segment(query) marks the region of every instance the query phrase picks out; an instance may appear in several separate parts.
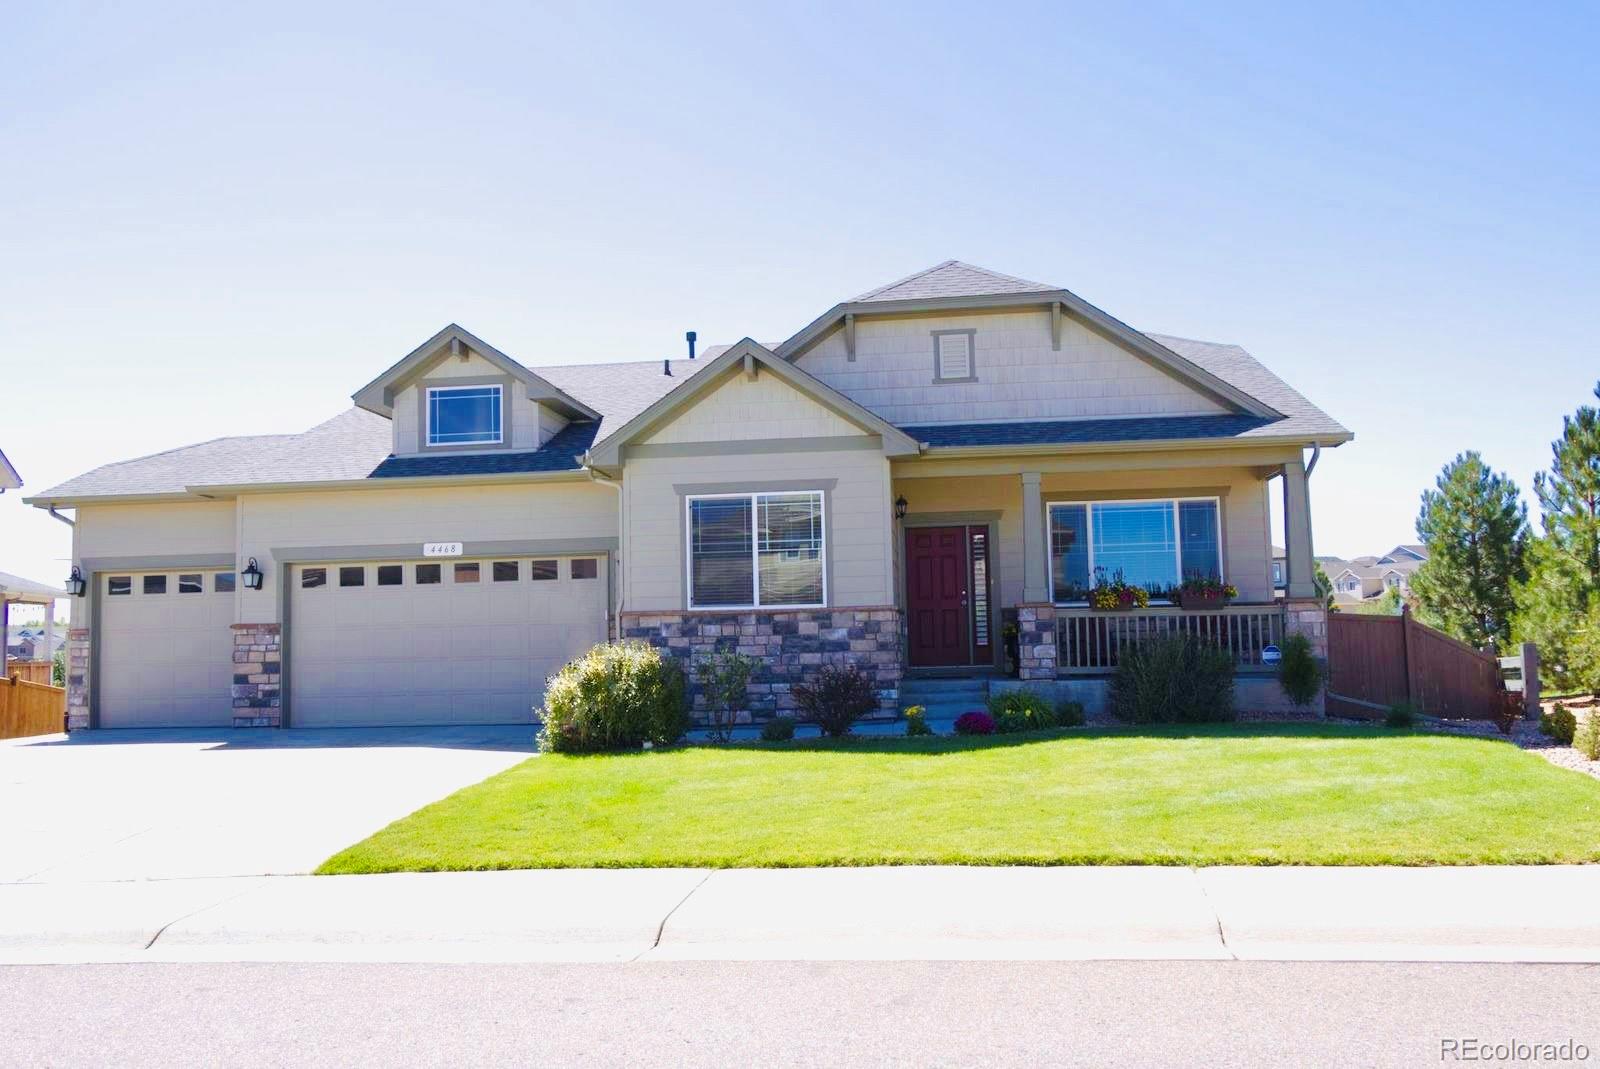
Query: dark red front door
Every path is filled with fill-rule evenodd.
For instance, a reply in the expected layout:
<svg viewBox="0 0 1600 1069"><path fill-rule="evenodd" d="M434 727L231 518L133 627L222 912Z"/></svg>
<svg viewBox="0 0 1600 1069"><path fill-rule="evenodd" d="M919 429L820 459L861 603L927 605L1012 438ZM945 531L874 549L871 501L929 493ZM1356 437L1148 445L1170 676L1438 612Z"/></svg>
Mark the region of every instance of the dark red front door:
<svg viewBox="0 0 1600 1069"><path fill-rule="evenodd" d="M963 526L911 528L906 529L906 577L910 664L914 666L942 666L970 664L971 657L968 627L970 616L967 528Z"/></svg>

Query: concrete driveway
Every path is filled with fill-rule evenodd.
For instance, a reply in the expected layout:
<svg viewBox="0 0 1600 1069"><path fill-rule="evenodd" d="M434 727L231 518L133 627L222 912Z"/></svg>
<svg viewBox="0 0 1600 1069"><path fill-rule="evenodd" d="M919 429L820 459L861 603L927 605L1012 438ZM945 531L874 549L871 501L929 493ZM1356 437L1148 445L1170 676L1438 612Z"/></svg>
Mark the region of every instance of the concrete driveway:
<svg viewBox="0 0 1600 1069"><path fill-rule="evenodd" d="M531 727L485 728L190 731L184 730L108 731L0 741L0 883L56 883L305 873L332 854L422 806L513 765L535 750Z"/></svg>

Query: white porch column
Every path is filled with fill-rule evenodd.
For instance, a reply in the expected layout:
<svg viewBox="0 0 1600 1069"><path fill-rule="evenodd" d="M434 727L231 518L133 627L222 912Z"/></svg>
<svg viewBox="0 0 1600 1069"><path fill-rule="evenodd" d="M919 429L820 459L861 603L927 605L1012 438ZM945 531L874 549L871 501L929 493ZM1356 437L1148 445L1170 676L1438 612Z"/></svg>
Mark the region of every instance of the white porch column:
<svg viewBox="0 0 1600 1069"><path fill-rule="evenodd" d="M1024 580L1024 602L1030 604L1042 604L1050 601L1045 538L1045 525L1041 492L1041 474L1037 472L1023 472L1020 477L1024 534L1023 542L1024 556L1023 576Z"/></svg>
<svg viewBox="0 0 1600 1069"><path fill-rule="evenodd" d="M1285 464L1283 473L1284 519L1287 559L1286 594L1289 599L1314 598L1316 593L1314 575L1314 557L1308 487L1303 459L1298 454L1294 460Z"/></svg>

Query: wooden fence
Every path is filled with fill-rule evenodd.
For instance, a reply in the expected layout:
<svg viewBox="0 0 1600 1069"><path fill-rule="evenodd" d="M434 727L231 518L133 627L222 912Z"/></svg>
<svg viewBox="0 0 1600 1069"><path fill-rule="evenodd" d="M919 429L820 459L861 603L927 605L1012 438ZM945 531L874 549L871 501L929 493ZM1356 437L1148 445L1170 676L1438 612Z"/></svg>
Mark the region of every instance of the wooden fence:
<svg viewBox="0 0 1600 1069"><path fill-rule="evenodd" d="M16 673L7 678L0 678L0 739L15 738L63 732L66 707L66 689L25 681Z"/></svg>
<svg viewBox="0 0 1600 1069"><path fill-rule="evenodd" d="M53 662L45 661L11 661L7 663L4 675L19 675L23 681L47 685L52 685Z"/></svg>
<svg viewBox="0 0 1600 1069"><path fill-rule="evenodd" d="M1400 617L1331 612L1328 617L1329 661L1327 708L1334 715L1381 717L1390 706L1405 702L1426 715L1457 719L1494 719L1504 688L1499 660L1492 654L1478 650L1415 620L1405 610Z"/></svg>

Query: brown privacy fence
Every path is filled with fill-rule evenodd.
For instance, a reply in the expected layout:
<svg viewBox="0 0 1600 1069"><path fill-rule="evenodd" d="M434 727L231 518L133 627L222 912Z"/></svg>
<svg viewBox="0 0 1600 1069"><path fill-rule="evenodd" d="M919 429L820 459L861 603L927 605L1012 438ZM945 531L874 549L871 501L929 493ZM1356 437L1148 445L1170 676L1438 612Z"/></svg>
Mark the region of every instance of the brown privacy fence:
<svg viewBox="0 0 1600 1069"><path fill-rule="evenodd" d="M1499 659L1414 620L1406 610L1400 617L1331 612L1328 617L1328 712L1341 716L1380 717L1390 706L1405 702L1426 715L1459 719L1493 719L1503 699L1504 686Z"/></svg>
<svg viewBox="0 0 1600 1069"><path fill-rule="evenodd" d="M6 675L14 674L19 676L23 681L47 685L52 685L53 663L48 661L10 661L6 667Z"/></svg>
<svg viewBox="0 0 1600 1069"><path fill-rule="evenodd" d="M0 739L15 738L63 732L66 707L66 689L25 681L16 673L8 677L0 678Z"/></svg>

